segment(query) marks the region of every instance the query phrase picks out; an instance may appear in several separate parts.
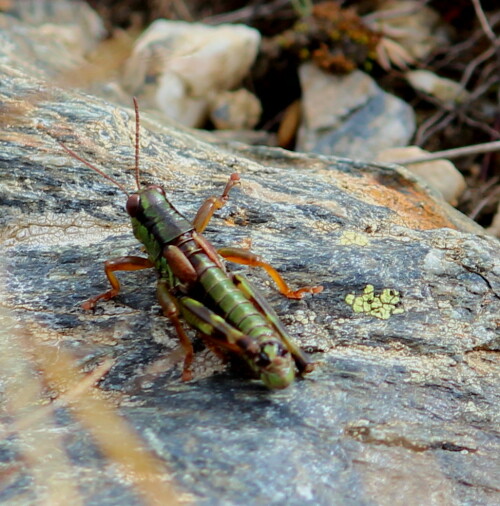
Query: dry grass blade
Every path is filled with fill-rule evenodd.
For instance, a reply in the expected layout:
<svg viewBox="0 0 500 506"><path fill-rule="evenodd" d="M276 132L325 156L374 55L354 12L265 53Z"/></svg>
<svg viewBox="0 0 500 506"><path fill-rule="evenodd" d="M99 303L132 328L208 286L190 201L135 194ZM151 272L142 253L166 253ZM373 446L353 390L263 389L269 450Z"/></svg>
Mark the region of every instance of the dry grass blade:
<svg viewBox="0 0 500 506"><path fill-rule="evenodd" d="M4 482L14 479L20 471L32 473L35 485L35 492L40 503L54 505L63 504L82 505L83 499L78 490L78 479L74 474L73 467L66 454L62 440L52 421L53 410L65 405L78 421L90 432L103 454L114 463L124 477L142 497L145 504L152 505L160 504L171 505L181 504L179 496L171 484L171 475L162 461L153 455L130 426L94 385L109 369L113 362L106 361L90 374L86 376L80 373L70 355L58 347L42 344L25 331L19 329L19 325L4 308L0 308L0 321L2 332L0 343L0 368L4 385L6 415L14 422L3 430L2 437L16 436L28 468L18 467L12 472L3 473ZM43 400L41 380L61 394L51 405L39 406Z"/></svg>
<svg viewBox="0 0 500 506"><path fill-rule="evenodd" d="M39 407L13 424L7 435L11 435L28 429L39 421L52 415L53 411L58 408L63 407L74 401L77 401L81 395L95 385L103 378L113 365L114 361L110 359L100 364L96 369L82 379L82 381L76 385L70 390L61 395L51 403L45 406Z"/></svg>
<svg viewBox="0 0 500 506"><path fill-rule="evenodd" d="M109 459L117 464L124 476L135 488L147 503L153 505L159 504L172 505L181 504L178 495L170 483L170 474L162 462L151 453L129 425L106 400L100 391L96 389L86 390L80 388L80 383L86 379L77 369L74 362L68 354L59 349L38 344L32 340L33 347L32 352L46 379L52 385L64 385L65 389L70 390L80 389L78 397L68 405L81 424L91 433L101 450Z"/></svg>
<svg viewBox="0 0 500 506"><path fill-rule="evenodd" d="M1 382L4 386L5 401L4 406L7 415L15 424L30 417L33 412L42 410L44 416L34 418L15 435L23 458L27 466L17 466L2 473L3 486L6 486L18 477L19 472L32 474L34 482L34 492L38 503L54 505L65 504L82 505L82 499L78 491L70 462L64 450L62 438L56 430L50 414L38 406L42 398L42 385L26 353L25 346L25 336L5 308L0 308L0 360ZM3 437L10 435L12 431L6 430Z"/></svg>

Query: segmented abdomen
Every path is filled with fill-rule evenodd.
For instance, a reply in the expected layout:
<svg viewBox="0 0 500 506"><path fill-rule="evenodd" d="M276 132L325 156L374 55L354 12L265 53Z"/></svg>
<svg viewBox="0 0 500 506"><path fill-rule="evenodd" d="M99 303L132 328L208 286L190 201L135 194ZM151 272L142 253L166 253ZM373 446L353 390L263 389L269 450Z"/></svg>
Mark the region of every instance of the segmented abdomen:
<svg viewBox="0 0 500 506"><path fill-rule="evenodd" d="M199 301L205 304L244 334L256 339L268 339L276 334L269 323L255 307L235 285L225 272L220 269L195 242L191 240L179 246L190 260L197 272L199 281L205 294L204 299Z"/></svg>

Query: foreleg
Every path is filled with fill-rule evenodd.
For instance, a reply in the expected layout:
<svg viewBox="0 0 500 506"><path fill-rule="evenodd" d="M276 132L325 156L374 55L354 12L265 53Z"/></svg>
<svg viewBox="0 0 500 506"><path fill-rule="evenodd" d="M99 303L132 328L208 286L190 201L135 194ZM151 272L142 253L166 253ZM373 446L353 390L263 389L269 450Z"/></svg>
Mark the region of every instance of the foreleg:
<svg viewBox="0 0 500 506"><path fill-rule="evenodd" d="M203 233L215 211L223 207L229 197L229 191L240 182L239 174L233 173L227 183L221 196L219 197L212 196L206 200L199 209L193 221L193 228L199 233Z"/></svg>
<svg viewBox="0 0 500 506"><path fill-rule="evenodd" d="M93 309L99 300L108 300L115 297L120 291L120 284L115 274L116 271L130 271L151 268L155 266L149 259L135 256L127 256L113 259L106 261L104 265L105 273L112 288L107 291L89 299L82 304L83 309L88 310Z"/></svg>

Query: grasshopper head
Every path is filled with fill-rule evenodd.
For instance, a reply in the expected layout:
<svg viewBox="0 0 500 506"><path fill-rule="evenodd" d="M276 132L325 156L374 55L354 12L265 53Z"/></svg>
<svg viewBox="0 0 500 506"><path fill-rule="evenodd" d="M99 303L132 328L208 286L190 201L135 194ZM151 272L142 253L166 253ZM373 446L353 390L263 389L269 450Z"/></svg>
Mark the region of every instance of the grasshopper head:
<svg viewBox="0 0 500 506"><path fill-rule="evenodd" d="M128 197L126 205L126 209L128 213L132 218L136 217L140 210L142 204L141 200L144 194L145 195L153 196L153 198L164 200L166 199L166 195L164 190L162 187L155 185L150 185L144 189L137 192L133 194Z"/></svg>
<svg viewBox="0 0 500 506"><path fill-rule="evenodd" d="M261 381L270 389L281 389L285 388L291 384L295 378L295 365L292 357L288 349L279 341L272 340L263 343L260 347L260 352L255 361Z"/></svg>

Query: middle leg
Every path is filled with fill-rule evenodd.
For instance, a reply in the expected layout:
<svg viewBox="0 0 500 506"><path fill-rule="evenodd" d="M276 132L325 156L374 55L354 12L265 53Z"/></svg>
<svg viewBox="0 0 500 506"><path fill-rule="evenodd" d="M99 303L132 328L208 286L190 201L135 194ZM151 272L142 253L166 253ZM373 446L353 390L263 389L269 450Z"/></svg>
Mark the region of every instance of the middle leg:
<svg viewBox="0 0 500 506"><path fill-rule="evenodd" d="M159 279L157 286L157 297L163 312L164 316L168 317L174 326L178 336L185 355L182 377L182 381L189 381L193 378L191 369L194 353L192 344L183 327L182 323L179 318L180 311L177 300L169 291L165 280Z"/></svg>

